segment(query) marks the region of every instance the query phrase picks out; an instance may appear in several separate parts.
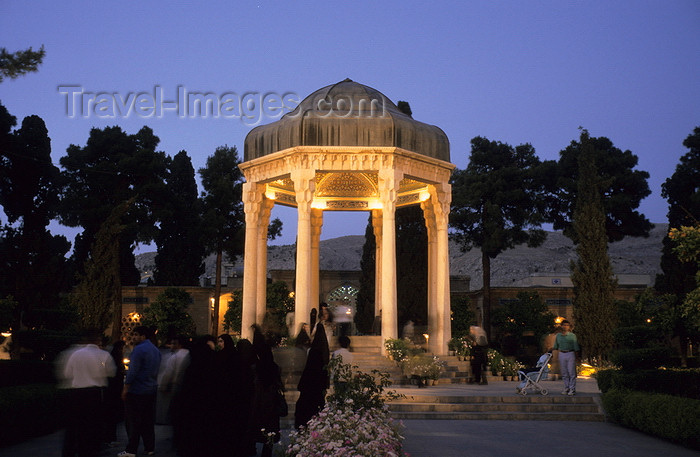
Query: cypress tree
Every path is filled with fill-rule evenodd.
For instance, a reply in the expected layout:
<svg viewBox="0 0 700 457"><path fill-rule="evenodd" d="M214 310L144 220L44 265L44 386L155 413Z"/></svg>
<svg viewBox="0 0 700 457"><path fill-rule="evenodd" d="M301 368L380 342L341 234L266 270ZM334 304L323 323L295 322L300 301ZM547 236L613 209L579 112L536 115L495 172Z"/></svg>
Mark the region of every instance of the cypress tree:
<svg viewBox="0 0 700 457"><path fill-rule="evenodd" d="M155 258L156 269L154 278L156 285L171 286L192 286L199 285L199 276L205 272L203 260L205 253L202 231L202 211L191 161L185 150L180 152L171 160L165 188L165 196L160 213L160 230L155 239L159 249Z"/></svg>
<svg viewBox="0 0 700 457"><path fill-rule="evenodd" d="M581 148L578 159L579 171L578 189L572 227L575 232L577 243L576 251L579 259L571 262L572 280L574 287L574 307L575 331L584 352L584 357L606 358L613 345L613 332L616 327L617 317L613 295L616 285L607 248L607 238L605 224L605 215L600 188L604 188L598 177L592 144L587 131L583 130L580 139Z"/></svg>
<svg viewBox="0 0 700 457"><path fill-rule="evenodd" d="M375 301L375 283L376 261L376 241L372 225L372 216L370 214L365 233L365 242L363 246L361 261L360 263L361 267L360 286L356 301L356 309L354 321L359 332L367 334L371 332L374 319Z"/></svg>

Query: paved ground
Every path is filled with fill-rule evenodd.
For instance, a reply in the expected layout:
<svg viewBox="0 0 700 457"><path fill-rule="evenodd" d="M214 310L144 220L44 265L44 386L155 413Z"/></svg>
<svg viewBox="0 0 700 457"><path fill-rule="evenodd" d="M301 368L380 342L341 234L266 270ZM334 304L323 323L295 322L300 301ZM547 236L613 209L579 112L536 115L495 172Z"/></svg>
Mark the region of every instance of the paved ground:
<svg viewBox="0 0 700 457"><path fill-rule="evenodd" d="M656 456L679 457L698 457L700 453L644 434L609 423L601 422L505 421L410 420L404 422L404 450L412 457L526 457L561 454L567 457L637 457ZM444 395L514 395L515 382L494 382L486 386L458 385L432 386L426 389L406 388L397 389L402 393L409 395L413 393ZM59 432L0 450L0 456L15 457L60 457L62 434ZM170 426L156 426L157 440L156 451L158 457L177 457L172 448ZM579 382L578 390L580 395L597 395L598 391L594 381L584 379ZM118 447L103 450L101 457L115 457L123 448ZM550 391L559 393L561 382L552 381ZM121 429L121 441L126 442L125 432Z"/></svg>

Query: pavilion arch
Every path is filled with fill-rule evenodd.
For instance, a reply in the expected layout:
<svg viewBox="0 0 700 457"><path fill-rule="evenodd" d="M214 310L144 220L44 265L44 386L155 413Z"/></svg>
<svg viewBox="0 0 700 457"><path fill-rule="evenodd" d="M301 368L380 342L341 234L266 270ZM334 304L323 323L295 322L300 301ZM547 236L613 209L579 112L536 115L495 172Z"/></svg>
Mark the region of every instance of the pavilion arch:
<svg viewBox="0 0 700 457"><path fill-rule="evenodd" d="M296 207L298 216L297 238L295 328L306 321L319 295L319 243L324 211L370 211L377 246L375 310L382 311L381 339L398 337L396 275L395 208L419 204L423 210L428 234L428 328L431 352L445 355L450 337L450 293L447 225L451 200L450 176L455 166L449 162L449 140L440 128L413 120L380 92L348 79L320 89L306 97L295 110L273 123L257 127L248 134L245 141L244 161L240 166L246 180L243 191L246 224L243 297L242 336L250 338L252 323L262 323L265 312L267 265L267 228L272 207L276 204Z"/></svg>

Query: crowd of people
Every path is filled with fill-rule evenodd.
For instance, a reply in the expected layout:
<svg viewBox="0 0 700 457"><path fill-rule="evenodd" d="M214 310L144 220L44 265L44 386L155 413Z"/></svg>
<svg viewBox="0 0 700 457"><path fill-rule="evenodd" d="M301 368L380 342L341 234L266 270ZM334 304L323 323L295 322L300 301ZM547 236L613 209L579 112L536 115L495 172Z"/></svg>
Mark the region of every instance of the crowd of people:
<svg viewBox="0 0 700 457"><path fill-rule="evenodd" d="M123 420L128 440L118 457L135 457L140 444L145 455L155 455L155 423L172 425L174 447L179 456L225 455L235 457L257 456L257 443L262 443L262 457L271 457L273 445L280 440L280 418L288 414L280 367L275 362L270 341L258 326L253 327L253 342L243 338L236 342L226 333L215 338L207 335L191 339L177 335L167 342L168 350L164 352L153 343L154 336L150 328L139 326L131 332L133 347L125 367L125 341L116 341L109 352L100 348L101 333L89 332L81 343L63 352L57 362L57 374L61 387L67 389L69 409L62 457L91 457L99 455L102 445L117 446L118 428ZM317 323L314 315L310 327L304 324L296 338L297 348L303 349L304 367L298 386L300 395L296 404L295 425L301 428L324 407L329 378L326 367L330 357L327 332L332 320L327 306L319 306ZM345 353L350 342L345 335L342 339Z"/></svg>

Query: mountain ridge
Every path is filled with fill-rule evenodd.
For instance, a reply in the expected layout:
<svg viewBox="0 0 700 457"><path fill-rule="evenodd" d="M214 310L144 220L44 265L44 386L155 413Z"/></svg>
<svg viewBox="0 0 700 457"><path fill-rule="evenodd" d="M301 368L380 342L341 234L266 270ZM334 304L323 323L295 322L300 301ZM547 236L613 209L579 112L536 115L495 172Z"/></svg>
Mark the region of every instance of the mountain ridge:
<svg viewBox="0 0 700 457"><path fill-rule="evenodd" d="M548 231L547 240L539 247L535 248L519 245L512 249L505 251L491 261L491 286L496 287L505 287L515 285L518 281L531 276L569 276L569 263L577 258L574 244L559 231ZM667 224L655 224L648 237L627 237L622 240L608 245L608 252L615 275L648 275L652 284L656 275L661 273L660 262L662 251L662 242L667 232ZM364 239L364 235L350 235L320 241L320 269L325 270L340 270L359 271ZM475 248L463 253L454 241L449 242L451 275L465 275L471 278L470 288L474 290L482 287L481 249ZM294 270L295 245L268 246L268 270ZM147 252L136 256L136 266L141 272L152 271L154 266L155 252ZM205 275L215 277L215 255L210 255L205 260ZM241 256L232 265L233 270L243 270L243 260Z"/></svg>

